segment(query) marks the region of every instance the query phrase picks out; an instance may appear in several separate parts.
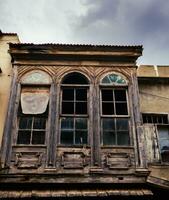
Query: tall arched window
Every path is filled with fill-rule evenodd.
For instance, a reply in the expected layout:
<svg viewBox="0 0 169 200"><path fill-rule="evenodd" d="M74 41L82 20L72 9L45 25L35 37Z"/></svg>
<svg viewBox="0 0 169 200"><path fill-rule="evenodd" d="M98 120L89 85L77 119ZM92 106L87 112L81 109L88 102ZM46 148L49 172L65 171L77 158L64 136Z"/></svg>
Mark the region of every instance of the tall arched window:
<svg viewBox="0 0 169 200"><path fill-rule="evenodd" d="M128 102L127 87L128 83L126 79L121 75L120 74L112 73L113 74L109 74L102 79L100 85L100 99L101 121L101 144L105 146L110 145L129 145L129 115Z"/></svg>
<svg viewBox="0 0 169 200"><path fill-rule="evenodd" d="M86 77L80 73L74 72L65 76L62 81L61 86L61 96L60 123L60 144L65 145L83 145L88 143L88 89L89 83Z"/></svg>
<svg viewBox="0 0 169 200"><path fill-rule="evenodd" d="M48 115L49 93L50 88L49 87L51 83L51 79L48 74L42 71L35 70L28 73L22 77L21 82L21 89L20 102L18 110L18 128L16 140L16 144L19 145L40 145L45 144L46 130L46 123Z"/></svg>

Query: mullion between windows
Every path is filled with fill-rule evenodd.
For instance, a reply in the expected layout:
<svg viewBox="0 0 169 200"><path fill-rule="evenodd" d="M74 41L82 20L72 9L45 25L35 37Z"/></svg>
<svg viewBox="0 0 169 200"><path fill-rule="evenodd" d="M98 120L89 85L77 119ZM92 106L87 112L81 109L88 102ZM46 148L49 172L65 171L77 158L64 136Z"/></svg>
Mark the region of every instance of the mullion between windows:
<svg viewBox="0 0 169 200"><path fill-rule="evenodd" d="M115 98L114 89L112 89L113 93L113 101L114 111L114 115L116 115L116 105Z"/></svg>
<svg viewBox="0 0 169 200"><path fill-rule="evenodd" d="M32 117L31 132L30 144L32 144L33 132L34 121L34 117Z"/></svg>

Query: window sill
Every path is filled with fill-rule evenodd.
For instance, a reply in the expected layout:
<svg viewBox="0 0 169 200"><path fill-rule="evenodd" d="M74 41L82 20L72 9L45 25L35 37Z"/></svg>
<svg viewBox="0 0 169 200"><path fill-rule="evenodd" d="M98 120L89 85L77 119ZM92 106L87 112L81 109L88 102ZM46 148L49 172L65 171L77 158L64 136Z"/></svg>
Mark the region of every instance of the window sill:
<svg viewBox="0 0 169 200"><path fill-rule="evenodd" d="M14 145L11 147L18 148L26 148L24 147L29 148L46 148L46 145Z"/></svg>
<svg viewBox="0 0 169 200"><path fill-rule="evenodd" d="M59 144L58 147L65 148L90 148L90 146L88 145L65 145Z"/></svg>
<svg viewBox="0 0 169 200"><path fill-rule="evenodd" d="M101 146L101 149L111 149L109 148L118 149L134 149L134 146L124 146L126 145L122 146L118 145L119 146L115 145L106 145L108 146L104 145L106 146Z"/></svg>

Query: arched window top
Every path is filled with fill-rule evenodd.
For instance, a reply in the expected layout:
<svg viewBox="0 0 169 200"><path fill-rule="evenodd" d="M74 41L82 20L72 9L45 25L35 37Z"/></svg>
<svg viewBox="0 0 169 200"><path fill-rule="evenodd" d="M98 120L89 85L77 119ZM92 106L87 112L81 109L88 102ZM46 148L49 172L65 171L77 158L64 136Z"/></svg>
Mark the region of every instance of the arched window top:
<svg viewBox="0 0 169 200"><path fill-rule="evenodd" d="M73 72L68 74L63 78L62 83L63 84L89 84L89 82L87 78L82 74L77 72Z"/></svg>
<svg viewBox="0 0 169 200"><path fill-rule="evenodd" d="M119 74L111 73L113 74L109 74L104 77L101 81L101 84L112 85L127 85L128 83L128 82L125 77L120 74Z"/></svg>
<svg viewBox="0 0 169 200"><path fill-rule="evenodd" d="M42 71L38 70L34 71L36 70L29 72L22 77L21 82L21 83L30 84L50 84L51 82L51 77L46 73Z"/></svg>

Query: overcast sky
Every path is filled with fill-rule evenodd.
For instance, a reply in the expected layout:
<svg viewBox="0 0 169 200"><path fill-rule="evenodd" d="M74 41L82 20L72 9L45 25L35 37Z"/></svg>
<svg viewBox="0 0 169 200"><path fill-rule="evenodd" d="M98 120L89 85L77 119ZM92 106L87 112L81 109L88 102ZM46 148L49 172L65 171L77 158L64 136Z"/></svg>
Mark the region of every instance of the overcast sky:
<svg viewBox="0 0 169 200"><path fill-rule="evenodd" d="M138 59L138 64L169 65L169 0L0 0L0 28L2 32L14 32L18 34L21 42L26 43L45 43L88 44L128 45L143 45L144 49L142 57Z"/></svg>

